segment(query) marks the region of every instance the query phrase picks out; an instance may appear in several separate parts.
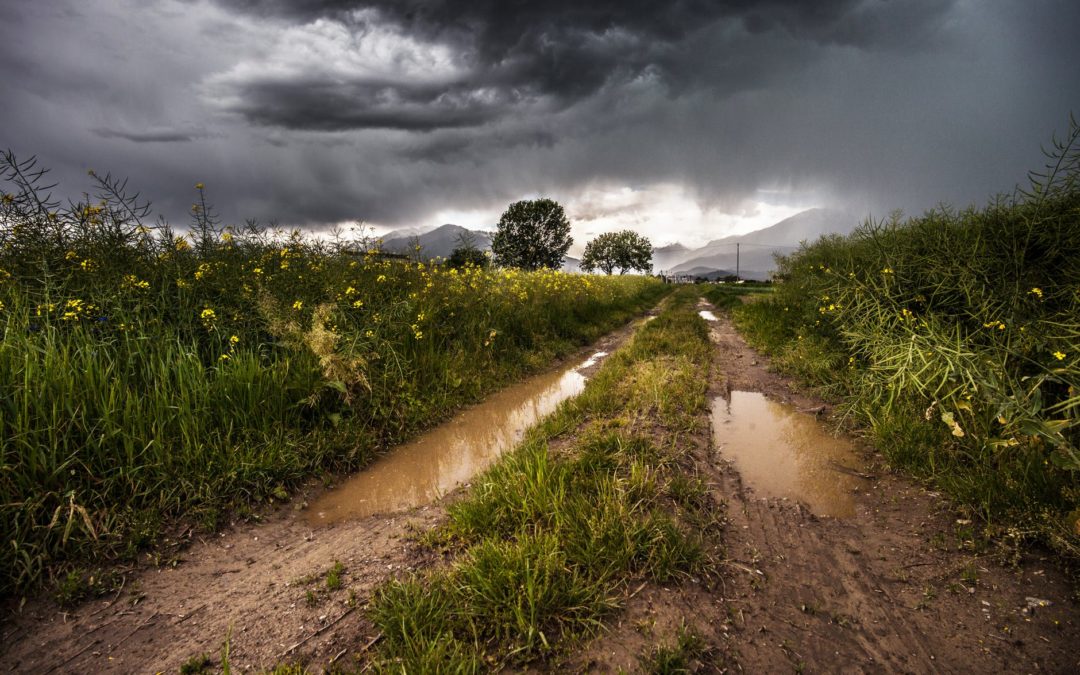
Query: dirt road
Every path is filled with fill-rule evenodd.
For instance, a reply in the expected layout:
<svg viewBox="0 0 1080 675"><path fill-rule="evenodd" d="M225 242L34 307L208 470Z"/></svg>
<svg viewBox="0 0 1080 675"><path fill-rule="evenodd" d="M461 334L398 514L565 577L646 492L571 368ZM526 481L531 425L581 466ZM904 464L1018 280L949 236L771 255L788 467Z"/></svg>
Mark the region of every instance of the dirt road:
<svg viewBox="0 0 1080 675"><path fill-rule="evenodd" d="M819 518L797 501L763 497L748 486L726 453L698 438L698 469L711 485L713 495L727 504L724 540L728 559L725 577L707 591L693 582L674 590L654 589L634 599L621 626L590 648L593 667L629 665L628 656L684 624L702 634L713 649L698 661L703 670L727 670L753 673L798 672L1080 672L1080 612L1068 581L1052 562L1039 555L1026 555L1015 568L1000 565L991 553L980 555L964 550L969 525L943 497L889 473L870 449L864 449L866 464L853 490L854 515L847 518ZM713 395L730 397L732 391L760 392L814 415L827 417L827 404L797 392L788 381L767 370L765 360L750 349L720 312L710 331L715 346Z"/></svg>
<svg viewBox="0 0 1080 675"><path fill-rule="evenodd" d="M704 672L1075 672L1080 669L1080 615L1067 581L1051 561L1028 555L1014 569L964 549L966 525L946 499L885 470L868 449L853 490L854 514L845 518L818 517L796 500L763 496L749 485L702 424L703 432L685 442L693 447L697 471L726 510L721 526L727 557L716 579L690 579L673 586L644 585L628 590L624 611L612 618L609 630L550 666L553 670L639 670L639 657L683 628L700 634L707 645L692 666ZM237 670L262 669L281 661L303 661L315 668L361 660L375 635L361 611L372 589L390 575L436 562L411 536L440 522L446 501L389 516L373 516L313 530L299 511L287 505L258 524L238 524L217 535L193 539L178 565L148 566L131 573L120 593L63 612L47 601L36 601L10 614L1 628L7 669L23 672L175 672L187 659L207 652L216 665L228 637L230 664ZM732 391L759 392L825 419L829 411L823 402L799 393L747 347L720 312L710 326L716 349L711 395L730 398ZM336 560L344 566L339 589L326 578ZM625 329L598 348L610 350L630 334ZM293 502L301 506L317 489Z"/></svg>

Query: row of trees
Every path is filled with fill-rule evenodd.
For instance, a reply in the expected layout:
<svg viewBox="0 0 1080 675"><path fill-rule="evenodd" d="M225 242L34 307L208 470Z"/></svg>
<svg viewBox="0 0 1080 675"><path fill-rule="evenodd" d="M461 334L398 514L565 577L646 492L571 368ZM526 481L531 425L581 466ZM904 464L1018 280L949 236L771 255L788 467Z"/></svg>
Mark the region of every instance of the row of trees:
<svg viewBox="0 0 1080 675"><path fill-rule="evenodd" d="M561 205L550 198L514 202L502 215L492 242L492 252L497 263L503 266L532 270L546 268L558 269L573 241L570 235L570 224ZM610 276L617 268L621 274L633 270L649 273L652 269L652 246L648 239L632 231L624 231L602 234L587 244L580 264L583 271L590 272L600 269ZM469 252L458 249L452 257L469 258Z"/></svg>

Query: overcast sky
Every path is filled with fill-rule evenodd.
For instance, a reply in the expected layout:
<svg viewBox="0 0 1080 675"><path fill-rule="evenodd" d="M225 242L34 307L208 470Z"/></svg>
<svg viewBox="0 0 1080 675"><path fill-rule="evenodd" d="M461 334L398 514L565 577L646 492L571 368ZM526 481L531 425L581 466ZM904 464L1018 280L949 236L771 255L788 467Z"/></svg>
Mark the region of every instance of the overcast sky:
<svg viewBox="0 0 1080 675"><path fill-rule="evenodd" d="M356 219L377 226L492 225L510 201L543 195L564 203L579 243L604 230L632 227L661 244L680 239L689 245L771 224L806 207L831 206L880 216L895 208L914 215L941 202L965 207L1011 189L1041 163L1040 145L1066 130L1070 111L1080 114L1080 4L1074 0L889 0L722 0L373 0L365 3L328 0L0 0L0 144L25 157L35 153L72 195L89 188L87 168L123 174L175 224L183 224L198 181L228 223L250 218L315 228Z"/></svg>

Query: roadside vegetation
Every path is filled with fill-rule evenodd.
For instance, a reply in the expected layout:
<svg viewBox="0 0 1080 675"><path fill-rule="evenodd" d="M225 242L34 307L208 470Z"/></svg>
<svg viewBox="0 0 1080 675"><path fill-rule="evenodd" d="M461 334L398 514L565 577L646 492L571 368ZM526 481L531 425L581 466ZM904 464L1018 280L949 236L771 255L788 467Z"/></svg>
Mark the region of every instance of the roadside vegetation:
<svg viewBox="0 0 1080 675"><path fill-rule="evenodd" d="M711 524L720 515L690 464L686 435L708 421L704 415L710 347L706 326L694 312L695 288L683 288L659 317L641 327L629 344L608 358L583 391L530 431L518 448L473 482L467 497L451 506L447 524L425 537L431 545L445 547L453 560L445 566L390 581L375 593L369 613L382 636L377 666L395 672L476 672L519 666L557 657L562 647L592 634L625 601L632 584L673 582L692 574L708 573L717 555ZM661 671L670 659L666 652L655 659Z"/></svg>
<svg viewBox="0 0 1080 675"><path fill-rule="evenodd" d="M0 205L0 502L0 593L22 590L47 576L63 580L66 597L77 598L84 569L101 560L133 556L177 516L212 529L227 511L285 498L298 481L316 474L359 467L378 452L448 415L453 409L607 332L654 303L668 291L661 282L641 277L599 279L556 272L482 269L465 261L459 268L383 255L370 239L316 239L248 224L241 227L220 227L200 185L196 185L190 235L149 220L149 208L125 192L125 182L91 173L95 193L65 206L50 199L44 172L6 152L1 167L4 182Z"/></svg>
<svg viewBox="0 0 1080 675"><path fill-rule="evenodd" d="M754 345L773 355L776 364L841 400L852 419L867 428L890 463L932 481L979 517L986 530L1020 554L1032 540L1050 545L1074 562L1080 561L1080 128L1074 122L1066 139L1055 142L1047 169L1031 175L1030 186L978 209L938 209L916 218L868 222L848 237L826 237L780 260L776 294L766 301L746 304L733 310L736 324Z"/></svg>

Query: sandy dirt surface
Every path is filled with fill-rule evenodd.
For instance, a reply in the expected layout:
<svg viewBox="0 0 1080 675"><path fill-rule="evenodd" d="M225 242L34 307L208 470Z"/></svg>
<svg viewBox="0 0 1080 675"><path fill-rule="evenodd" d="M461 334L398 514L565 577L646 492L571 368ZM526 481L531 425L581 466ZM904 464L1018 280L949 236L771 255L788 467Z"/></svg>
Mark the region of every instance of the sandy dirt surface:
<svg viewBox="0 0 1080 675"><path fill-rule="evenodd" d="M706 647L690 667L699 672L1080 672L1080 612L1067 579L1048 557L1028 553L1016 567L1002 565L992 553L977 554L963 548L963 519L944 497L887 471L867 447L855 498L855 515L848 518L817 517L796 500L757 495L713 442L706 422L701 433L685 439L696 470L721 508L716 526L726 554L717 574L668 586L644 584L626 589L625 608L597 638L547 665L551 671L638 671L641 656L686 628L702 636ZM317 671L331 662L347 665L363 658L375 635L362 610L372 589L389 576L439 562L414 542L413 534L436 525L445 515L445 500L440 504L314 529L289 505L256 524L238 524L216 535L195 538L178 566L146 567L134 573L116 597L93 600L65 613L47 600L32 601L20 611L10 607L2 629L5 669L21 672L175 672L184 661L205 651L219 664L221 645L230 634L230 662L238 670L265 668L281 661L303 661ZM709 328L716 349L710 396L724 396L733 391L761 392L827 422L830 408L768 370L766 360L749 349L721 312ZM337 559L345 568L341 590L327 590L324 576ZM610 351L632 332L628 327L591 348Z"/></svg>
<svg viewBox="0 0 1080 675"><path fill-rule="evenodd" d="M22 608L7 606L0 632L0 669L28 673L134 673L175 672L190 658L207 653L216 667L221 661L221 647L228 637L230 666L237 671L258 671L282 662L304 662L319 670L332 662L346 666L363 655L376 635L362 611L374 588L389 577L437 562L415 542L415 534L434 527L445 516L445 505L455 494L437 504L320 527L309 526L303 510L324 488L312 485L275 512L264 513L260 523L238 523L217 534L195 535L180 553L178 565L144 566L127 574L123 588L115 596L89 601L67 611L45 597L30 601ZM597 351L613 352L641 325L639 319L565 360L578 363ZM326 574L339 561L344 568L339 589L327 589ZM586 376L601 366L579 369Z"/></svg>

